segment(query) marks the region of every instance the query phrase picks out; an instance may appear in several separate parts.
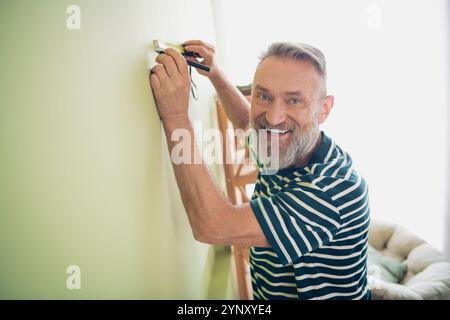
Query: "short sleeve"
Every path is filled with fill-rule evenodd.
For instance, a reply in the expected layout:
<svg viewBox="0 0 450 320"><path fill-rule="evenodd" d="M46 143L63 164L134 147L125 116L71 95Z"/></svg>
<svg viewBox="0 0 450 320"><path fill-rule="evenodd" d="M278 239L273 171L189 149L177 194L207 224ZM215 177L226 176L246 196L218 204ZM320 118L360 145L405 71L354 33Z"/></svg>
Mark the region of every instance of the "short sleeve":
<svg viewBox="0 0 450 320"><path fill-rule="evenodd" d="M339 230L341 221L339 212L334 202L328 194L319 188L306 187L285 189L270 197L263 197L256 198L250 201L250 205L268 241L277 254L282 264L287 265L291 263L295 263L301 256L318 248L330 242Z"/></svg>

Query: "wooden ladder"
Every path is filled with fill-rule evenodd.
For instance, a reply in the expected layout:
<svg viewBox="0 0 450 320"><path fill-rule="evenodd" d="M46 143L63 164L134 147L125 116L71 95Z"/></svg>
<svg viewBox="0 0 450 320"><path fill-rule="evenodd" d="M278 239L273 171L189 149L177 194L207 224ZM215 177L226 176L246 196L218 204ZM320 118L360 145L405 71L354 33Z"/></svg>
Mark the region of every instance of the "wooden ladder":
<svg viewBox="0 0 450 320"><path fill-rule="evenodd" d="M223 162L226 185L226 189L228 198L234 205L249 202L245 186L254 184L257 178L258 170L256 166L251 164L247 161L239 161L249 157L249 150L234 134L234 127L227 117L219 99L216 99L216 104L218 120L218 126L223 138ZM252 293L251 278L249 268L249 248L242 246L232 246L233 258L234 258L238 285L240 300L252 300ZM227 159L233 159L232 163L227 163ZM250 100L249 96L246 98Z"/></svg>

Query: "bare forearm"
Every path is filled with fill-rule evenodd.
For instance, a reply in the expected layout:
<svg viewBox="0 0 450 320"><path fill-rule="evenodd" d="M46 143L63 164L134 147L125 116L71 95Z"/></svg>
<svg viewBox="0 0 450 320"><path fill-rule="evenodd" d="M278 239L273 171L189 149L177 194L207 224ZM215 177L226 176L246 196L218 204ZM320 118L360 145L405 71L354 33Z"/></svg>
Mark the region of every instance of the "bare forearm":
<svg viewBox="0 0 450 320"><path fill-rule="evenodd" d="M172 151L179 142L171 139L172 133L177 129L185 129L189 134L189 141L183 141L191 147L182 149L190 152L190 157L184 157L184 159L191 159L190 163L175 164L172 160L175 175L185 209L195 238L200 241L204 242L208 242L211 234L215 232L212 228L220 229L224 221L223 212L232 211L233 207L229 201L224 197L214 181L206 165L202 163L201 156L194 137L194 132L189 119L180 119L182 120L163 123L170 155Z"/></svg>
<svg viewBox="0 0 450 320"><path fill-rule="evenodd" d="M166 137L176 179L195 239L202 242L218 244L243 244L264 245L268 243L249 205L236 207L225 198L215 183L207 168L202 162L201 155L195 141L194 131L188 117L189 95L189 85L190 81L186 59L176 50L169 48L155 59L159 64L152 67L149 78L159 116L163 122ZM172 141L172 133L181 133L181 141ZM174 158L181 151L181 159ZM177 162L173 160L184 160Z"/></svg>
<svg viewBox="0 0 450 320"><path fill-rule="evenodd" d="M214 77L210 78L210 79L216 90L218 94L221 103L228 117L236 128L240 128L245 129L249 126L250 112L250 104L248 101L237 88L230 83L222 72L220 72Z"/></svg>

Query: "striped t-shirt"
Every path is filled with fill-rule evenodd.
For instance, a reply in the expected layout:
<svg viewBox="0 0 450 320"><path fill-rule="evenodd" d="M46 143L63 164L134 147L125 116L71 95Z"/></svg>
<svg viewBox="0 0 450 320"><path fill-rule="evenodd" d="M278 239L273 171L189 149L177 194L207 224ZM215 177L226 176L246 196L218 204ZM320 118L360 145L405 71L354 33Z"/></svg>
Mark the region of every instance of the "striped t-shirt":
<svg viewBox="0 0 450 320"><path fill-rule="evenodd" d="M250 204L271 248L250 247L250 266L254 299L370 299L371 294L368 286L366 265L370 214L368 195L368 187L364 179L353 169L351 157L331 140L325 133L321 132L323 140L305 167L279 170L275 175L259 175Z"/></svg>

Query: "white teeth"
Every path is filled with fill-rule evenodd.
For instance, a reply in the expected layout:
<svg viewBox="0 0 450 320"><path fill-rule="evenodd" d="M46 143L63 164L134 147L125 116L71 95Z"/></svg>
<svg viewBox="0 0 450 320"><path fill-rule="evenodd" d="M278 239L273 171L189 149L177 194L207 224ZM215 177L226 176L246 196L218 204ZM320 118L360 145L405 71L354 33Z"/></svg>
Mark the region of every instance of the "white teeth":
<svg viewBox="0 0 450 320"><path fill-rule="evenodd" d="M279 134L283 134L288 132L289 130L272 129L267 128L266 129L266 130L272 133Z"/></svg>

